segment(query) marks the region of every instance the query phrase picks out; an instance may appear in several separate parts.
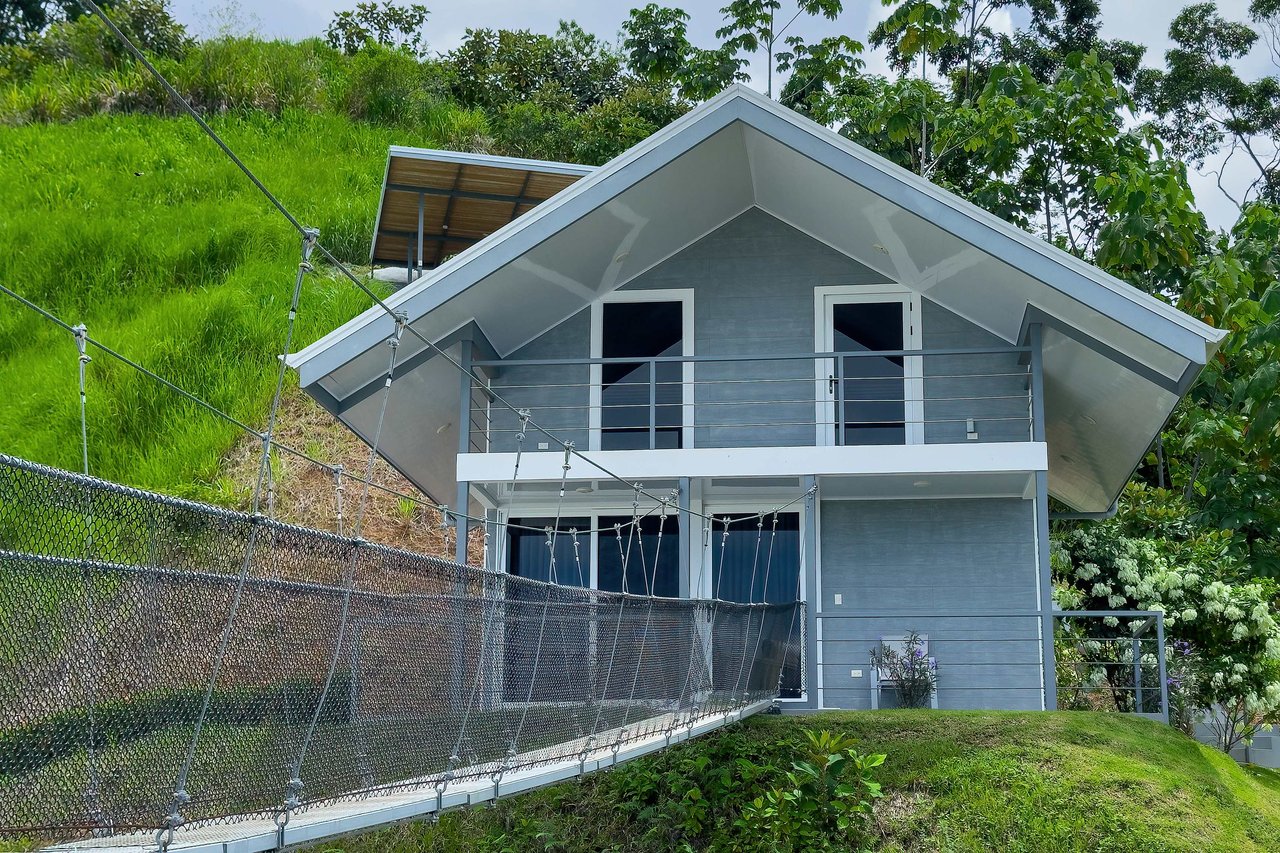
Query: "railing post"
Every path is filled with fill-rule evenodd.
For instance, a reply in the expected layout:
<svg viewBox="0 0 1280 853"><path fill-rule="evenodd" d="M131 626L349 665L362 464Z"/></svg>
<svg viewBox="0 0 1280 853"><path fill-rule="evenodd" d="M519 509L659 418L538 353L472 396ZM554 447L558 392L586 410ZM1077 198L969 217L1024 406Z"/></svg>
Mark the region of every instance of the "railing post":
<svg viewBox="0 0 1280 853"><path fill-rule="evenodd" d="M1031 367L1031 393L1032 441L1043 442L1045 437L1043 388L1044 382L1043 373L1042 328L1039 323L1031 323L1028 328L1028 344L1031 349L1030 357Z"/></svg>
<svg viewBox="0 0 1280 853"><path fill-rule="evenodd" d="M1133 664L1135 687L1135 712L1142 713L1144 705L1141 680L1142 676L1141 642L1139 636L1135 634L1132 641Z"/></svg>
<svg viewBox="0 0 1280 853"><path fill-rule="evenodd" d="M836 445L845 446L847 442L846 429L846 410L845 406L846 390L844 382L844 371L845 363L843 356L836 356L836 382L835 386L836 402Z"/></svg>
<svg viewBox="0 0 1280 853"><path fill-rule="evenodd" d="M1046 710L1057 710L1056 657L1054 633L1053 589L1049 542L1048 491L1047 470L1035 471L1036 496L1035 501L1037 557L1039 573L1039 605L1041 616L1043 675L1045 696L1044 705ZM1038 442L1044 442L1043 395L1042 331L1040 324L1033 323L1028 328L1027 335L1030 348L1032 408L1032 438Z"/></svg>
<svg viewBox="0 0 1280 853"><path fill-rule="evenodd" d="M807 493L802 505L804 514L804 529L802 563L800 568L805 577L805 597L802 663L803 669L801 680L808 708L820 708L818 689L817 649L818 635L817 614L823 608L817 592L818 582L818 537L817 533L818 513L820 508L816 477L811 475L803 477L801 485Z"/></svg>
<svg viewBox="0 0 1280 853"><path fill-rule="evenodd" d="M649 387L649 449L656 449L656 392L657 388L656 375L656 361L652 358L648 361Z"/></svg>
<svg viewBox="0 0 1280 853"><path fill-rule="evenodd" d="M1160 683L1161 707L1161 713L1166 725L1169 721L1168 679L1167 681L1163 612L1157 612L1156 619L1158 671Z"/></svg>

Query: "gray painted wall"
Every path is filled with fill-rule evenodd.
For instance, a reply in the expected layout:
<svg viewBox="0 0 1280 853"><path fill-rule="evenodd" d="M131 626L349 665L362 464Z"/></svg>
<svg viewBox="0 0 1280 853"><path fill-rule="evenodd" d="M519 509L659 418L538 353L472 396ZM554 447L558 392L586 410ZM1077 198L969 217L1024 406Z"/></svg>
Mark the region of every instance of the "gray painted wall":
<svg viewBox="0 0 1280 853"><path fill-rule="evenodd" d="M985 614L1010 612L1029 613L1037 609L1033 503L1017 499L954 499L895 501L822 501L820 508L820 561L823 701L828 708L870 708L870 651L883 638L901 638L913 629L929 636L929 652L939 666L939 707L1040 709L1042 695L1038 617L988 618ZM893 705L891 692L883 693L882 706ZM837 592L844 597L841 606L833 603ZM850 675L860 668L861 678Z"/></svg>
<svg viewBox="0 0 1280 853"><path fill-rule="evenodd" d="M624 286L628 290L694 289L694 352L701 356L759 355L767 358L745 362L699 363L695 369L695 447L812 445L816 441L813 361L768 361L767 356L814 351L814 288L818 286L880 284L888 279L754 207ZM927 443L965 441L966 418L976 417L979 441L1026 440L1028 434L1025 374L1014 355L926 357L924 386ZM587 447L587 366L502 368L493 385L513 404L533 408L536 421ZM921 308L924 348L1004 346L998 338L925 299ZM511 355L510 359L589 357L591 316L585 309ZM495 410L493 451L513 451L514 416ZM1008 399L964 399L1007 395Z"/></svg>

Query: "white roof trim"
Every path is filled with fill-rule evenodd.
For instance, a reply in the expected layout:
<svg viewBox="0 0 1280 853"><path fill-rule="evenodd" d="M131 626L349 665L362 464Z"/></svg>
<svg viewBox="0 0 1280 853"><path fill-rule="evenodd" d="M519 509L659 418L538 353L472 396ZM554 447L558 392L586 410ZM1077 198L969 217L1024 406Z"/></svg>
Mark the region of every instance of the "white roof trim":
<svg viewBox="0 0 1280 853"><path fill-rule="evenodd" d="M425 315L734 121L742 121L892 202L1013 265L1066 295L1118 321L1193 362L1204 364L1227 333L1201 322L879 156L742 85L735 85L683 116L566 189L423 276L387 300L388 306L405 309L413 321ZM305 387L371 347L377 346L392 331L392 319L376 306L287 359ZM488 156L444 152L460 159ZM1043 274L1027 268L1027 264L1041 267Z"/></svg>
<svg viewBox="0 0 1280 853"><path fill-rule="evenodd" d="M396 157L452 163L464 165L486 166L526 170L554 174L585 176L600 167L554 161L549 161L493 155L393 145L389 147L389 157Z"/></svg>

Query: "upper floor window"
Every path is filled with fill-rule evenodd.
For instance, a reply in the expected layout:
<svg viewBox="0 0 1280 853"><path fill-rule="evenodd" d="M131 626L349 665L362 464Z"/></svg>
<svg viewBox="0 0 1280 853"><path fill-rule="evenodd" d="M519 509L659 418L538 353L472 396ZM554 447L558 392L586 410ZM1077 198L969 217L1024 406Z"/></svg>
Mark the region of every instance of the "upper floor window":
<svg viewBox="0 0 1280 853"><path fill-rule="evenodd" d="M691 352L690 330L691 295L683 291L655 292L621 291L596 306L596 355L612 361L599 365L594 387L598 396L595 418L597 448L602 450L673 449L686 446L687 408L691 365L680 360Z"/></svg>

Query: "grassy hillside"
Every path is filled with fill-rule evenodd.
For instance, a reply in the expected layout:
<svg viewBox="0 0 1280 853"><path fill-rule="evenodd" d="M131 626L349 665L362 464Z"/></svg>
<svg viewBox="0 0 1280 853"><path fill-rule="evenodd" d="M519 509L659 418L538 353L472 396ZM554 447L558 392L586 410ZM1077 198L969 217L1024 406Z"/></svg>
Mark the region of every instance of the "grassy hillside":
<svg viewBox="0 0 1280 853"><path fill-rule="evenodd" d="M273 356L282 346L285 317L299 255L295 234L189 120L135 115L91 117L67 124L4 128L0 175L6 213L0 220L0 280L73 323L86 322L91 334L246 421L261 422L272 384ZM287 112L278 118L265 115L218 118L215 126L304 222L320 227L325 244L350 261L366 258L388 143L433 144L434 140L333 115ZM103 355L89 366L90 460L93 471L107 478L170 491L202 494L217 475L219 458L231 448L236 431ZM0 385L7 397L0 409L0 450L64 467L79 466L75 347L70 336L5 298L0 304ZM324 268L305 285L296 346L304 345L367 307L368 299Z"/></svg>
<svg viewBox="0 0 1280 853"><path fill-rule="evenodd" d="M891 711L870 713L828 713L807 717L762 717L612 771L500 802L496 807L446 814L438 824L418 823L327 844L313 850L371 853L375 851L585 851L752 850L756 842L732 824L741 806L790 766L802 728L837 730L857 738L861 752L889 755L879 774L886 795L874 809L871 846L878 850L1005 851L1259 851L1280 849L1280 773L1237 766L1233 761L1163 725L1117 715L1081 712L1054 713ZM741 758L770 769L760 781L745 783L736 763Z"/></svg>

